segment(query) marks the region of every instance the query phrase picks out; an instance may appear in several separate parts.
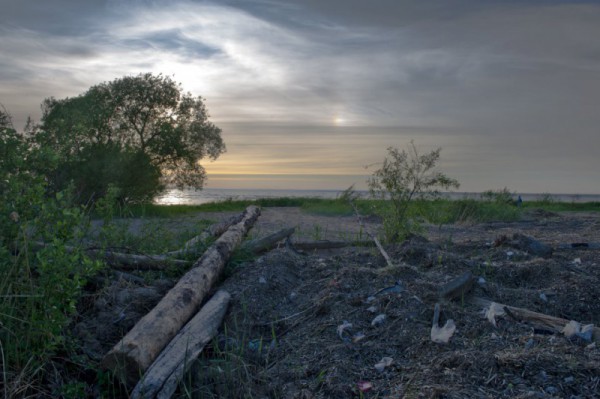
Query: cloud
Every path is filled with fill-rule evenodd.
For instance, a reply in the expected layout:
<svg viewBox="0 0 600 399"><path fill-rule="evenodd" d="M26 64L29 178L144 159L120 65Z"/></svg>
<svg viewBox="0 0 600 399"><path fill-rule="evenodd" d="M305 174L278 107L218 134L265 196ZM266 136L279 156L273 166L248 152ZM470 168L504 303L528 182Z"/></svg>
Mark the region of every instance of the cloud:
<svg viewBox="0 0 600 399"><path fill-rule="evenodd" d="M187 90L204 97L215 122L224 127L229 153L222 160L240 166L242 161L254 168L357 173L355 166L380 160L388 145L404 145L411 137L428 148L442 145L451 170L471 180L473 188L484 184L488 175L490 188L511 179L528 188L530 181L549 183L550 179L535 177L544 172L577 182L576 191L598 183L586 170L597 170L599 116L596 107L600 100L600 6L591 2L539 1L535 2L409 1L380 0L367 6L360 0L328 1L189 1L83 2L62 0L48 4L30 0L6 0L13 5L0 18L0 99L15 116L18 127L46 96L63 97L77 95L96 83L146 71L171 75ZM558 179L544 191L556 191L565 184Z"/></svg>

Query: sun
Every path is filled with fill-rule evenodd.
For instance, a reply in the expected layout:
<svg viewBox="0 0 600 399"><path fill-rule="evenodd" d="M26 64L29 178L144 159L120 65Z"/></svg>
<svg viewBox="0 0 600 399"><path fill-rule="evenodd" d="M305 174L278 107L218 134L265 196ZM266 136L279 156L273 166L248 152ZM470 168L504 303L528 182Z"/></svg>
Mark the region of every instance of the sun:
<svg viewBox="0 0 600 399"><path fill-rule="evenodd" d="M346 121L346 119L341 116L335 116L333 119L333 121L334 125L339 126L344 125Z"/></svg>

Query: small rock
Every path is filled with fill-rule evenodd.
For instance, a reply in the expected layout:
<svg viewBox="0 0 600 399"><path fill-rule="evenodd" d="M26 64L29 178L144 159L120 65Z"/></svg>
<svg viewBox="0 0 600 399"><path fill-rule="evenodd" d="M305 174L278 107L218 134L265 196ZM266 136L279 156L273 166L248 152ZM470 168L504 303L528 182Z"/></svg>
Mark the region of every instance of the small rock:
<svg viewBox="0 0 600 399"><path fill-rule="evenodd" d="M368 297L367 298L365 302L367 303L370 303L374 301L376 298L374 296L370 296Z"/></svg>
<svg viewBox="0 0 600 399"><path fill-rule="evenodd" d="M478 284L483 285L487 282L486 281L483 277L479 277L478 280Z"/></svg>
<svg viewBox="0 0 600 399"><path fill-rule="evenodd" d="M572 263L576 265L580 264L582 263L581 258L575 258Z"/></svg>
<svg viewBox="0 0 600 399"><path fill-rule="evenodd" d="M259 278L259 283L261 284L265 284L267 283L266 279L262 276L260 277Z"/></svg>
<svg viewBox="0 0 600 399"><path fill-rule="evenodd" d="M545 392L549 394L554 395L558 393L559 393L559 389L553 386L549 386L545 388Z"/></svg>
<svg viewBox="0 0 600 399"><path fill-rule="evenodd" d="M375 313L377 312L377 308L376 306L372 306L368 308L367 307L367 311L369 311L371 313Z"/></svg>
<svg viewBox="0 0 600 399"><path fill-rule="evenodd" d="M575 379L574 378L573 376L569 376L569 377L564 378L564 382L567 384L573 383Z"/></svg>
<svg viewBox="0 0 600 399"><path fill-rule="evenodd" d="M539 297L543 302L547 302L548 300L547 296L545 295L547 294L541 293L539 296Z"/></svg>

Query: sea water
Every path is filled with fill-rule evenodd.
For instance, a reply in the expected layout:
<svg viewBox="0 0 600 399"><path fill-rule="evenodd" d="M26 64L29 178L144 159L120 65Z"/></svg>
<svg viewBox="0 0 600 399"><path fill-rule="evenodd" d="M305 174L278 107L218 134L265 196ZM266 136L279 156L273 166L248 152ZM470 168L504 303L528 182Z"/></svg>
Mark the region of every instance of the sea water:
<svg viewBox="0 0 600 399"><path fill-rule="evenodd" d="M201 190L185 190L169 189L162 195L156 198L155 202L158 204L171 205L181 204L182 205L196 205L213 202L217 202L229 200L254 200L264 198L299 197L324 198L330 199L337 198L344 190L305 190L283 189L231 189L205 188ZM600 195L590 194L550 194L551 198L555 201L568 202L600 202ZM447 197L453 199L471 198L476 199L480 198L480 193L473 193L456 192L444 194ZM523 201L528 201L541 200L549 194L515 193L515 200L517 195L521 195ZM363 196L367 196L367 191L357 191Z"/></svg>

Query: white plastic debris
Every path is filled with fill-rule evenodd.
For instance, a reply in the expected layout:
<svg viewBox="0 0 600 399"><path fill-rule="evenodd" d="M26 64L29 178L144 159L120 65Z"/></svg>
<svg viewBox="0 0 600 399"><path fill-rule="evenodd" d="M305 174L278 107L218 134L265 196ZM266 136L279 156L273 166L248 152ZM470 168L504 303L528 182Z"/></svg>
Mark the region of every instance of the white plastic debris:
<svg viewBox="0 0 600 399"><path fill-rule="evenodd" d="M342 324L337 327L337 333L339 337L343 339L343 334L346 329L352 328L352 323L347 322L349 321L344 320Z"/></svg>
<svg viewBox="0 0 600 399"><path fill-rule="evenodd" d="M575 336L577 332L581 331L581 324L576 321L572 320L571 320L563 327L562 332L567 338L571 338Z"/></svg>
<svg viewBox="0 0 600 399"><path fill-rule="evenodd" d="M577 265L582 263L581 258L576 258L571 262L576 265Z"/></svg>
<svg viewBox="0 0 600 399"><path fill-rule="evenodd" d="M355 343L357 343L361 341L366 338L366 335L364 333L360 332L359 332L355 334L354 334L352 338L352 342Z"/></svg>
<svg viewBox="0 0 600 399"><path fill-rule="evenodd" d="M431 340L436 343L448 343L450 339L456 330L456 326L453 320L449 319L442 328L437 325L433 325L431 331Z"/></svg>
<svg viewBox="0 0 600 399"><path fill-rule="evenodd" d="M372 320L371 324L372 326L376 326L382 324L385 320L386 317L385 314L379 314Z"/></svg>
<svg viewBox="0 0 600 399"><path fill-rule="evenodd" d="M367 307L367 311L371 313L375 313L377 312L377 308L376 306L372 306L368 308Z"/></svg>
<svg viewBox="0 0 600 399"><path fill-rule="evenodd" d="M498 304L499 303L492 302L490 306L485 312L485 317L495 326L493 327L497 327L496 322L496 317L504 316L506 314L502 305Z"/></svg>
<svg viewBox="0 0 600 399"><path fill-rule="evenodd" d="M581 339L586 342L592 342L594 325L592 324L581 326L581 324L575 321L571 320L570 322L566 324L564 328L562 329L562 333L568 338L573 338L577 337Z"/></svg>
<svg viewBox="0 0 600 399"><path fill-rule="evenodd" d="M359 381L357 384L357 386L360 392L367 392L373 388L373 386L371 382L367 381Z"/></svg>
<svg viewBox="0 0 600 399"><path fill-rule="evenodd" d="M393 358L389 357L383 357L378 363L374 365L374 367L378 372L382 372L386 369L385 368L390 366L393 362Z"/></svg>

